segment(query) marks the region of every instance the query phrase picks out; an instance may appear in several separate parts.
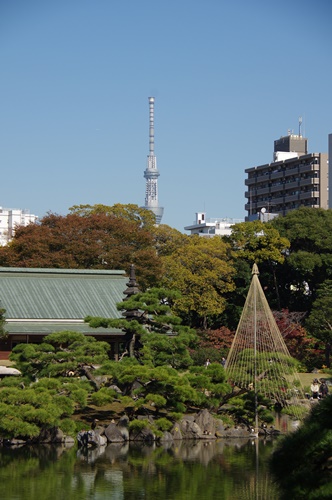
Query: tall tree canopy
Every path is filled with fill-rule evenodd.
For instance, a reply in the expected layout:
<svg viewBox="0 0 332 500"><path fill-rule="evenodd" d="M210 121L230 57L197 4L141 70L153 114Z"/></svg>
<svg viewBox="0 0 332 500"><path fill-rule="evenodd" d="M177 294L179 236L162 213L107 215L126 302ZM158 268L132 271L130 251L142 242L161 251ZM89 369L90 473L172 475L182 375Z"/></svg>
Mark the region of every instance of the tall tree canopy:
<svg viewBox="0 0 332 500"><path fill-rule="evenodd" d="M63 216L49 213L38 223L18 228L14 238L8 246L0 248L0 265L18 267L106 269L119 269L128 270L131 263L135 265L141 288L152 286L157 283L162 271L160 259L156 254L153 236L150 230L153 222L148 215L131 205L115 205L114 207L92 206L75 207L70 214Z"/></svg>
<svg viewBox="0 0 332 500"><path fill-rule="evenodd" d="M171 255L180 248L186 246L189 242L191 237L169 226L165 225L161 225L157 226L154 226L153 230L155 246L157 252L159 256L167 256Z"/></svg>
<svg viewBox="0 0 332 500"><path fill-rule="evenodd" d="M293 310L310 310L312 303L315 299L317 288L326 279L332 279L332 210L327 210L302 207L300 209L289 212L286 216L276 218L270 224L290 241L290 246L283 266L278 268L278 279L280 283L282 292L282 307L288 307Z"/></svg>
<svg viewBox="0 0 332 500"><path fill-rule="evenodd" d="M84 320L92 327L106 327L122 328L126 334L126 351L122 354L140 360L140 362L152 364L156 366L167 364L177 368L187 367L192 363L188 348L194 344L197 339L196 332L188 327L181 324L181 318L172 313L171 306L179 296L178 292L169 290L153 288L145 292L133 294L127 299L117 304L117 308L122 311L124 318L110 318L88 317Z"/></svg>
<svg viewBox="0 0 332 500"><path fill-rule="evenodd" d="M285 253L289 246L289 241L284 237L280 236L279 231L268 223L257 221L240 223L233 226L231 235L227 239L231 244L233 249L237 256L248 261L251 265L254 263L258 264L267 263L284 263Z"/></svg>
<svg viewBox="0 0 332 500"><path fill-rule="evenodd" d="M233 279L234 273L234 268L230 257L229 246L218 237L208 238L203 238L196 236L191 236L186 245L179 246L171 255L162 256L164 267L163 283L167 288L180 290L182 296L174 301L174 311L185 319L186 323L192 326L200 325L206 328L209 316L215 317L223 312L226 306L225 294L234 289Z"/></svg>
<svg viewBox="0 0 332 500"><path fill-rule="evenodd" d="M88 216L92 214L104 214L122 218L138 224L145 227L147 229L151 229L155 225L156 221L154 213L151 211L134 204L120 204L118 203L112 206L108 206L100 204L92 205L87 204L83 205L75 205L69 208L69 213L84 216Z"/></svg>
<svg viewBox="0 0 332 500"><path fill-rule="evenodd" d="M265 284L265 291L271 306L280 309L279 283L278 283L276 270L278 265L283 264L289 245L288 239L280 235L278 230L269 223L264 223L260 221L256 220L257 221L240 223L234 225L230 236L225 238L231 244L235 257L246 262L251 266L255 263L258 264L260 273ZM240 264L237 264L238 269Z"/></svg>
<svg viewBox="0 0 332 500"><path fill-rule="evenodd" d="M321 284L317 291L317 297L313 304L310 314L306 322L306 326L311 334L318 339L324 342L325 346L326 359L326 363L329 368L330 364L330 356L332 341L332 280L327 280Z"/></svg>

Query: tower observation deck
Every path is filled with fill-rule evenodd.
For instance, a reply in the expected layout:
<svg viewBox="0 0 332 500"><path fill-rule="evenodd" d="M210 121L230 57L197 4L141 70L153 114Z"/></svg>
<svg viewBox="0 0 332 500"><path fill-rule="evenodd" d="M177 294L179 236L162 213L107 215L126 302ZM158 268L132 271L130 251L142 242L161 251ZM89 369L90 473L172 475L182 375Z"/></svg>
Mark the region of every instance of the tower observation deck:
<svg viewBox="0 0 332 500"><path fill-rule="evenodd" d="M156 224L159 225L163 216L164 208L159 206L158 197L158 182L159 172L157 166L157 160L154 151L154 97L149 97L149 153L147 159L147 167L144 172L144 177L146 180L145 208L152 211L155 215L156 219Z"/></svg>

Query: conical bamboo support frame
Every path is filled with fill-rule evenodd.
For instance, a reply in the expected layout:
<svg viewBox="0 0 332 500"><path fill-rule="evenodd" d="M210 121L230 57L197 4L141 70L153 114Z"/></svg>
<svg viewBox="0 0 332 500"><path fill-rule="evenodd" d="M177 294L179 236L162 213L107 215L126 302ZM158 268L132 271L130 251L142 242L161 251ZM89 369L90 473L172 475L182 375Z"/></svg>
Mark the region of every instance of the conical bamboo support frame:
<svg viewBox="0 0 332 500"><path fill-rule="evenodd" d="M226 375L228 380L233 387L234 393L245 390L255 391L256 403L258 394L283 407L292 405L292 411L297 419L303 415L303 407L308 405L297 372L296 365L288 350L271 311L258 278L259 272L255 263L252 270L252 280L238 326L226 363Z"/></svg>

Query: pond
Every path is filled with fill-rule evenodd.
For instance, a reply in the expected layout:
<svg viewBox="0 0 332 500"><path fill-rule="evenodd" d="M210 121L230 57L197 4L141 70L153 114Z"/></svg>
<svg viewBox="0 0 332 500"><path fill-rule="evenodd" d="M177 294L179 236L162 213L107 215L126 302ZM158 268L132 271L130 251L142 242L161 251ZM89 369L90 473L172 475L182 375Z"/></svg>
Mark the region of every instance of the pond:
<svg viewBox="0 0 332 500"><path fill-rule="evenodd" d="M228 440L224 439L219 441L178 442L165 446L129 444L123 445L111 444L104 448L83 452L75 447L70 448L45 446L15 448L0 448L0 498L6 500L132 500L208 500L212 499L233 500L252 499L271 500L279 498L277 488L268 472L267 462L276 441L262 440Z"/></svg>

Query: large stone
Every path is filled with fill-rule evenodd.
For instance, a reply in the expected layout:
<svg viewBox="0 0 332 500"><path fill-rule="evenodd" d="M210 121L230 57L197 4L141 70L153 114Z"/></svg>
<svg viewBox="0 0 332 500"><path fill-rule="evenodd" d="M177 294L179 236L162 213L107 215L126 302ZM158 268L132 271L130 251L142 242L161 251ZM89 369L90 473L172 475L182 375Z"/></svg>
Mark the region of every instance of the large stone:
<svg viewBox="0 0 332 500"><path fill-rule="evenodd" d="M9 440L4 440L3 443L4 444L7 446L16 447L20 447L27 444L28 443L24 440L13 438Z"/></svg>
<svg viewBox="0 0 332 500"><path fill-rule="evenodd" d="M221 437L230 438L247 438L253 436L253 435L248 429L241 427L235 427L233 428L229 428L224 430L220 432L221 436Z"/></svg>
<svg viewBox="0 0 332 500"><path fill-rule="evenodd" d="M103 446L107 444L107 440L105 436L101 436L93 430L88 430L90 431L80 431L77 436L78 445L81 447L89 448Z"/></svg>
<svg viewBox="0 0 332 500"><path fill-rule="evenodd" d="M163 443L169 443L174 441L173 436L171 433L172 432L165 431L160 439L160 442Z"/></svg>
<svg viewBox="0 0 332 500"><path fill-rule="evenodd" d="M214 439L215 437L216 429L216 425L215 418L210 414L208 410L204 409L197 414L197 415L195 419L195 423L199 426L202 432L202 437L205 438L210 439Z"/></svg>
<svg viewBox="0 0 332 500"><path fill-rule="evenodd" d="M137 432L132 432L130 435L130 440L137 441L143 441L149 443L151 443L155 441L155 435L152 430L148 428L145 428Z"/></svg>
<svg viewBox="0 0 332 500"><path fill-rule="evenodd" d="M225 428L223 423L221 419L216 418L215 421L215 433L216 437L222 437L223 434L222 434Z"/></svg>
<svg viewBox="0 0 332 500"><path fill-rule="evenodd" d="M125 441L125 440L120 429L119 429L115 423L110 423L106 428L104 432L108 442L113 443L121 443Z"/></svg>
<svg viewBox="0 0 332 500"><path fill-rule="evenodd" d="M65 438L65 436L62 430L57 427L53 427L51 428L47 428L41 429L40 433L37 439L39 443L60 443L64 442Z"/></svg>
<svg viewBox="0 0 332 500"><path fill-rule="evenodd" d="M109 386L109 389L111 389L115 391L117 393L121 395L122 395L122 391L121 390L117 385L113 384Z"/></svg>
<svg viewBox="0 0 332 500"><path fill-rule="evenodd" d="M180 422L180 429L183 439L201 439L203 435L201 428L199 427L197 423L185 418L183 418Z"/></svg>
<svg viewBox="0 0 332 500"><path fill-rule="evenodd" d="M118 423L118 428L124 440L127 441L129 440L129 428L128 430L129 423L129 419L127 415L125 415L121 417Z"/></svg>
<svg viewBox="0 0 332 500"><path fill-rule="evenodd" d="M180 423L175 423L171 431L171 434L174 440L182 440L183 438L180 428Z"/></svg>
<svg viewBox="0 0 332 500"><path fill-rule="evenodd" d="M75 439L71 436L67 436L67 434L64 438L63 444L67 447L70 447L74 445L75 443Z"/></svg>

